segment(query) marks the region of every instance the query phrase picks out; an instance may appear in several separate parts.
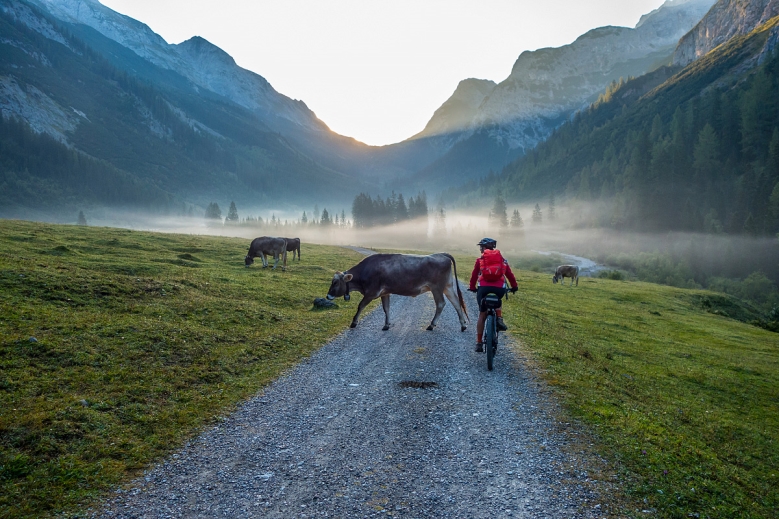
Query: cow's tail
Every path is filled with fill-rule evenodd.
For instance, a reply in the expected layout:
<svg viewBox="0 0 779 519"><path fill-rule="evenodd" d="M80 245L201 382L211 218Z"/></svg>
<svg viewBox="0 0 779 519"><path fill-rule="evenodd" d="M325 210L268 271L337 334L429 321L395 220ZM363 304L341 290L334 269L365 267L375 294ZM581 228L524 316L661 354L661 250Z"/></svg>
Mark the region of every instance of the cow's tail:
<svg viewBox="0 0 779 519"><path fill-rule="evenodd" d="M456 271L456 262L453 256L447 253L443 254L448 257L451 261L453 266L454 274L454 279L456 287L459 300L461 307L465 314L470 323L470 317L469 317L462 293L460 288L458 279Z"/></svg>

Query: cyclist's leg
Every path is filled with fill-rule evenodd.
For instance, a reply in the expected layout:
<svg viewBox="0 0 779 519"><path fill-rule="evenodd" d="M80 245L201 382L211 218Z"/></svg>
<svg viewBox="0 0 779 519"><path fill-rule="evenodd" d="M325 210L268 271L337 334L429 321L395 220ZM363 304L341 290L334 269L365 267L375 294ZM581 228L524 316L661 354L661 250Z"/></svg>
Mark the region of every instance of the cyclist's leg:
<svg viewBox="0 0 779 519"><path fill-rule="evenodd" d="M484 325L487 313L487 309L483 305L483 299L486 293L490 293L491 289L488 287L479 287L476 294L477 304L479 311L479 317L477 323L477 347L476 351L479 352L483 351L478 346L483 340Z"/></svg>

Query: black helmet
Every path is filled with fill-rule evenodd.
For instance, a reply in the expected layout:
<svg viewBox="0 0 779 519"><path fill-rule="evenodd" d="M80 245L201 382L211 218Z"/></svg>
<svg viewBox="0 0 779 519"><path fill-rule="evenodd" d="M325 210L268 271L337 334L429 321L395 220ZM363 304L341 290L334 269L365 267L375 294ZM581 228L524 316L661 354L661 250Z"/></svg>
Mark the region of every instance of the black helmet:
<svg viewBox="0 0 779 519"><path fill-rule="evenodd" d="M477 245L486 249L493 249L495 248L497 244L496 240L490 238L484 237Z"/></svg>

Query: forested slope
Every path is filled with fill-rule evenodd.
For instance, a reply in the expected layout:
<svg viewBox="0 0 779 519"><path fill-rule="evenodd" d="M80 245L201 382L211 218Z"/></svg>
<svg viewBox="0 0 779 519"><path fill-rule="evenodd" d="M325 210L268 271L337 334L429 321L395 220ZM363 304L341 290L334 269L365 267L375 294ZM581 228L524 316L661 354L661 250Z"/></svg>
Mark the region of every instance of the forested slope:
<svg viewBox="0 0 779 519"><path fill-rule="evenodd" d="M772 235L779 231L779 57L776 52L766 52L766 43L779 24L778 17L749 34L734 39L682 70L662 69L649 75L615 84L590 109L578 115L537 148L476 187L474 191L460 190L463 197L504 195L509 202L544 200L554 191L569 203L598 202L602 210L589 214L576 224L648 231L663 230L721 232Z"/></svg>

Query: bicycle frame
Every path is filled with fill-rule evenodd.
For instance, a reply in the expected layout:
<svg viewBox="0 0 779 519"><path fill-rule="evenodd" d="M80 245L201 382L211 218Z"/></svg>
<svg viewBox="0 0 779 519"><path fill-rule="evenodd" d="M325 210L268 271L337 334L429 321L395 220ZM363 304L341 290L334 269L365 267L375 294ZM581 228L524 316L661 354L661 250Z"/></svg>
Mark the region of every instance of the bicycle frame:
<svg viewBox="0 0 779 519"><path fill-rule="evenodd" d="M491 293L486 293L483 299L484 304L487 309L487 315L485 319L483 337L483 343L486 349L487 357L487 367L489 371L493 370L493 364L494 356L497 350L498 342L497 315L496 310L501 307L501 299L497 294Z"/></svg>

